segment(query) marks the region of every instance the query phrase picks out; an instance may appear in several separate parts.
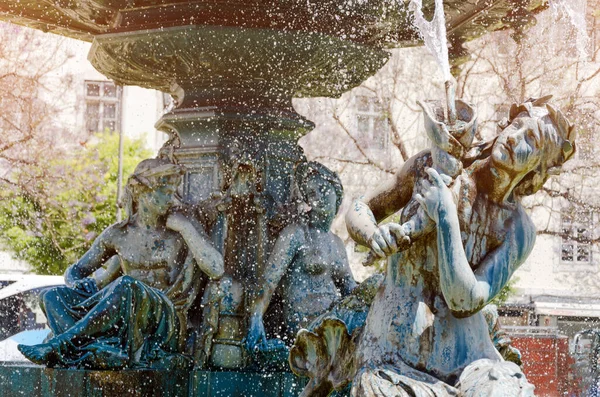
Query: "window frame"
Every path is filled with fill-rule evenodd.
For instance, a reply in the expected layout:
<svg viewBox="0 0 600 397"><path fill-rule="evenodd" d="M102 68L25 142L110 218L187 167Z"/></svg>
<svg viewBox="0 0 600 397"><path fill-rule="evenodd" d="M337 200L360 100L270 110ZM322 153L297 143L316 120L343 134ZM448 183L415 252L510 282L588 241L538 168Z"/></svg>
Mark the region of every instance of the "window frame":
<svg viewBox="0 0 600 397"><path fill-rule="evenodd" d="M594 211L591 210L575 212L571 209L561 211L561 225L559 259L560 264L564 266L582 266L589 267L594 265L593 242L592 244L594 225ZM587 249L587 260L580 260L580 255L579 253L581 248ZM571 259L566 259L565 254L565 247L570 247L571 255ZM585 243L585 239L590 240Z"/></svg>
<svg viewBox="0 0 600 397"><path fill-rule="evenodd" d="M354 115L355 131L357 131L357 141L361 143L365 149L376 151L384 151L388 149L390 137L390 128L388 119L383 108L375 96L361 94L354 96ZM379 135L377 126L378 117L384 122L383 135L380 139L376 139ZM368 126L367 132L359 127L360 123L359 120L361 117L366 118ZM360 102L362 98L366 98L367 109L360 109Z"/></svg>
<svg viewBox="0 0 600 397"><path fill-rule="evenodd" d="M122 100L123 88L110 80L84 80L84 90L85 108L84 115L86 131L89 133L104 132L107 128L112 132L120 131L122 124ZM90 128L91 122L88 111L90 105L98 105L98 114L95 128ZM92 85L98 85L99 95L89 95L88 87ZM114 105L114 117L107 117L108 110L106 108L110 105ZM106 87L115 87L115 96L106 95ZM114 127L110 127L105 124L114 122Z"/></svg>

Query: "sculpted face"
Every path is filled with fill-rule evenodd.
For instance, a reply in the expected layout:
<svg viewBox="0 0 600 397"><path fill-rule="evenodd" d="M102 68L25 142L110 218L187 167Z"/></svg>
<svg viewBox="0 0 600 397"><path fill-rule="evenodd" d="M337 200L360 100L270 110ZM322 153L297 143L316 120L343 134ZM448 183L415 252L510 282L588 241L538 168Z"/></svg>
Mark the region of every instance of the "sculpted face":
<svg viewBox="0 0 600 397"><path fill-rule="evenodd" d="M303 190L304 190L305 199L311 208L311 214L319 217L320 218L324 218L332 216L335 216L336 210L337 195L334 188L330 183L319 176L314 176L308 180Z"/></svg>
<svg viewBox="0 0 600 397"><path fill-rule="evenodd" d="M510 173L514 176L523 176L539 167L542 161L552 161L560 154L562 139L558 135L555 129L550 127L539 121L539 117L531 117L524 112L513 120L511 124L502 131L495 143L493 149L491 156L491 160L493 165Z"/></svg>
<svg viewBox="0 0 600 397"><path fill-rule="evenodd" d="M174 203L174 195L181 181L181 176L177 174L157 177L152 179L152 189L146 193L146 204L155 212L159 215L165 215Z"/></svg>

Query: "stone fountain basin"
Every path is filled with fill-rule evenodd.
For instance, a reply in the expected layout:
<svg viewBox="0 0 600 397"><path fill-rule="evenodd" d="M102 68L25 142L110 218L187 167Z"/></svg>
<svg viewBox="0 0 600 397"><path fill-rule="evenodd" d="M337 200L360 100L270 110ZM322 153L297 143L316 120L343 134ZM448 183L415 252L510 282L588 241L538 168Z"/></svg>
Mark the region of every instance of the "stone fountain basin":
<svg viewBox="0 0 600 397"><path fill-rule="evenodd" d="M418 37L411 23L406 0L199 0L193 1L179 0L0 0L0 19L92 42L94 36L103 34L190 25L222 26L267 29L286 31L316 32L371 46L403 46L417 44ZM548 6L546 0L444 0L444 7L449 35L467 40L489 31L506 28L515 20L515 14L534 13ZM423 0L423 7L426 17L432 17L435 0Z"/></svg>
<svg viewBox="0 0 600 397"><path fill-rule="evenodd" d="M419 45L419 40L411 20L406 0L132 0L0 0L0 19L95 43L89 58L99 70L122 84L133 84L169 92L203 90L211 96L210 88L219 85L226 91L238 91L236 95L259 95L337 96L377 71L388 57L380 48ZM463 55L462 43L491 31L509 28L548 6L546 0L444 0L444 7L451 54ZM422 0L425 17L431 17L435 0Z"/></svg>
<svg viewBox="0 0 600 397"><path fill-rule="evenodd" d="M407 25L407 8L403 1L389 0L236 0L198 0L194 1L178 0L43 0L22 0L18 2L3 0L0 4L0 14L5 13L18 23L27 22L43 28L89 41L98 34L131 31L189 25L204 25L272 29L286 31L318 32L362 43L371 43L384 41L397 42L398 35L407 30L398 28L397 24Z"/></svg>
<svg viewBox="0 0 600 397"><path fill-rule="evenodd" d="M200 91L207 95L227 95L244 93L271 96L337 96L357 85L381 67L388 60L388 53L380 49L315 32L285 31L257 28L190 25L165 29L157 29L129 32L103 34L95 37L89 58L94 67L120 84L141 86L175 94L180 87L189 95L191 91Z"/></svg>

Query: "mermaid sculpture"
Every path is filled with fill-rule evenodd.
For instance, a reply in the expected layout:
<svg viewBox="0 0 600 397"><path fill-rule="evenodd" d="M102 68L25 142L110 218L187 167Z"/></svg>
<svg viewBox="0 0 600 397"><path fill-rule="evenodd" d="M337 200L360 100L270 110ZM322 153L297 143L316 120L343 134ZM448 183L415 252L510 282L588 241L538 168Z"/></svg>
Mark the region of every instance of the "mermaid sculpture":
<svg viewBox="0 0 600 397"><path fill-rule="evenodd" d="M308 326L311 321L331 307L334 302L347 295L355 288L356 284L349 267L344 245L340 238L330 232L330 226L342 201L342 185L336 174L317 162L306 162L299 165L295 174L300 194L307 207L306 219L294 223L283 230L279 236L258 284L261 288L249 308L250 324L246 342L249 350L269 348L262 316L266 311L276 288L281 284L282 298L284 302L283 313L285 328L282 333L291 343L293 337L300 328Z"/></svg>

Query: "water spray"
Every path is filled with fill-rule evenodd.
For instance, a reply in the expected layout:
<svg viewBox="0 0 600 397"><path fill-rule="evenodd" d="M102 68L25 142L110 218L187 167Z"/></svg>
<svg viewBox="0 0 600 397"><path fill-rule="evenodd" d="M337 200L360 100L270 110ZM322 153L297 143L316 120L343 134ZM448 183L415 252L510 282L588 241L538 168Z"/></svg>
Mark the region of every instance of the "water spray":
<svg viewBox="0 0 600 397"><path fill-rule="evenodd" d="M456 82L450 71L444 10L443 7L443 0L435 0L435 7L433 19L431 21L427 21L422 11L422 0L411 0L409 7L414 16L413 23L420 33L425 45L431 52L442 71L445 83L446 104L445 111L445 120L448 125L452 125L456 122L457 116L456 117L455 98Z"/></svg>
<svg viewBox="0 0 600 397"><path fill-rule="evenodd" d="M579 59L585 61L589 55L588 51L590 48L590 38L588 34L585 13L577 10L584 9L585 11L586 2L583 0L549 0L549 5L555 19L557 19L561 16L565 17L576 33L576 47Z"/></svg>

